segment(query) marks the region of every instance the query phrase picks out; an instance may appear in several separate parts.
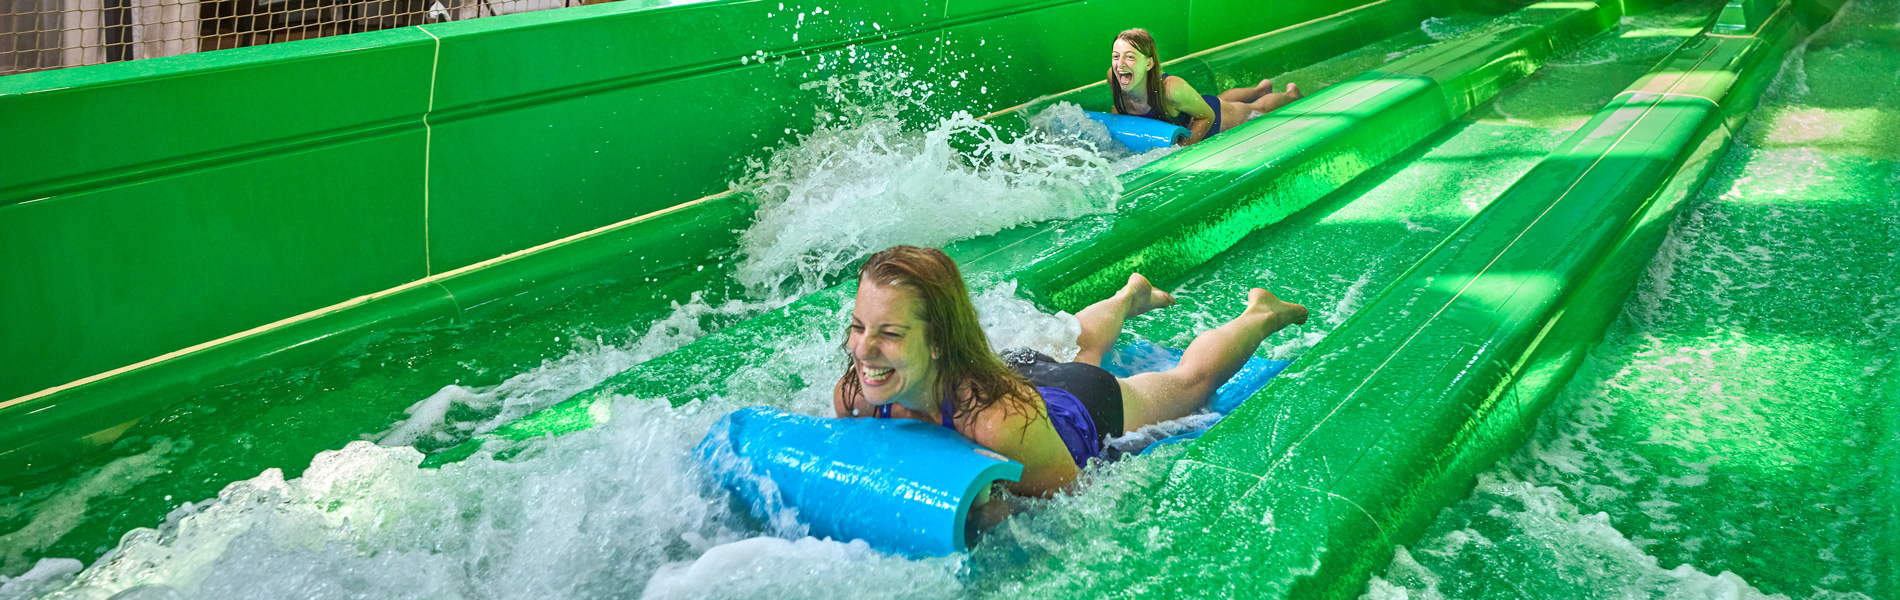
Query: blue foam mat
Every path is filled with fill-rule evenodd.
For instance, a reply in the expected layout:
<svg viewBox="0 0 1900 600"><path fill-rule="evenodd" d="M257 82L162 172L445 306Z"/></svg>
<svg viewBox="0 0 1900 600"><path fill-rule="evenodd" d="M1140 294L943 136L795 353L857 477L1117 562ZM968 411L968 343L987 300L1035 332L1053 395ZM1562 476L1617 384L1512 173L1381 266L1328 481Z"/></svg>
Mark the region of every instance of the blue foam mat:
<svg viewBox="0 0 1900 600"><path fill-rule="evenodd" d="M1174 124L1150 118L1086 111L1088 117L1103 124L1109 131L1112 137L1130 150L1138 154L1183 143L1191 135L1187 129Z"/></svg>

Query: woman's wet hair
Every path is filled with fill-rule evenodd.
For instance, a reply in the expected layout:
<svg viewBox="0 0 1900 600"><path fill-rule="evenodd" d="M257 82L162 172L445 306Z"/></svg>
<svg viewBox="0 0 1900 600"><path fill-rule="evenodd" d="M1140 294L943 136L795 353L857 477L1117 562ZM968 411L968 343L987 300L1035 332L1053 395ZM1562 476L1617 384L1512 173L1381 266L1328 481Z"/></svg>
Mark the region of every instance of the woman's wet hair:
<svg viewBox="0 0 1900 600"><path fill-rule="evenodd" d="M1123 31L1117 35L1116 40L1126 41L1139 53L1151 59L1144 88L1149 104L1156 113L1169 118L1168 100L1162 93L1164 83L1161 68L1161 61L1152 35L1144 29L1135 28ZM1112 64L1107 73L1108 84L1111 91L1115 109L1119 114L1135 114L1126 107L1126 95L1119 85L1114 68Z"/></svg>
<svg viewBox="0 0 1900 600"><path fill-rule="evenodd" d="M906 289L918 296L926 343L936 353L936 381L928 382L954 406L952 418L960 421L1002 401L1006 413L1022 412L1032 420L1040 414L1026 380L1007 366L992 350L980 324L965 283L954 260L938 249L899 245L879 252L868 258L859 271L860 286L872 284ZM841 381L846 409L854 409L862 394L855 358L850 351L848 329L844 348L848 366Z"/></svg>

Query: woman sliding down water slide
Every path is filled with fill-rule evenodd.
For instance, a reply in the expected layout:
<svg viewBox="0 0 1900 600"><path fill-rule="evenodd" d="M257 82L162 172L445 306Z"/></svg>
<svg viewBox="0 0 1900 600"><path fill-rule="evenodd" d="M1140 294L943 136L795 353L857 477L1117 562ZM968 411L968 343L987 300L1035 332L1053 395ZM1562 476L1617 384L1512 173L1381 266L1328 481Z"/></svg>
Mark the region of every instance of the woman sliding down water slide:
<svg viewBox="0 0 1900 600"><path fill-rule="evenodd" d="M1201 95L1185 80L1161 72L1155 42L1146 30L1137 28L1121 32L1114 42L1108 79L1113 96L1115 113L1156 119L1188 128L1192 134L1183 145L1191 145L1215 134L1243 123L1257 115L1271 112L1304 96L1296 84L1287 84L1285 92L1273 93L1271 80L1263 80L1255 87L1229 89L1218 96Z"/></svg>
<svg viewBox="0 0 1900 600"><path fill-rule="evenodd" d="M1306 322L1307 308L1280 300L1263 289L1251 289L1245 311L1232 321L1200 335L1189 345L1176 368L1118 379L1098 366L1121 332L1124 319L1173 304L1174 299L1137 273L1117 294L1078 313L1081 329L1075 362L1062 363L1030 350L993 355L957 265L940 250L898 245L871 256L861 268L858 289L845 344L849 367L834 388L834 406L839 417L907 418L939 424L1024 465L1023 476L1009 490L1023 496L1047 496L1071 484L1088 460L1101 454L1104 439L1144 426L1184 417L1205 405L1218 387L1237 372L1267 336L1291 324Z"/></svg>

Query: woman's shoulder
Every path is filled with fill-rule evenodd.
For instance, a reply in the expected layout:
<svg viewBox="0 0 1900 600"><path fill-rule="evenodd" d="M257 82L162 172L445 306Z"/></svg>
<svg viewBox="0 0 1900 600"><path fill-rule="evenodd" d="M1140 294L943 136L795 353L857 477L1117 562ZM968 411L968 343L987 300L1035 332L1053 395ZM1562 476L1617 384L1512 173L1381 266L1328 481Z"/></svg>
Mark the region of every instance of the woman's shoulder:
<svg viewBox="0 0 1900 600"><path fill-rule="evenodd" d="M1022 427L1039 418L1046 418L1047 411L1044 400L1037 389L1024 382L1005 395L958 419L960 427L966 427L973 431L997 431ZM966 385L960 392L963 401L974 403L977 390L971 385Z"/></svg>
<svg viewBox="0 0 1900 600"><path fill-rule="evenodd" d="M1193 86L1184 79L1178 76L1168 75L1164 81L1164 91L1170 98L1181 97L1191 95L1198 97L1199 93Z"/></svg>

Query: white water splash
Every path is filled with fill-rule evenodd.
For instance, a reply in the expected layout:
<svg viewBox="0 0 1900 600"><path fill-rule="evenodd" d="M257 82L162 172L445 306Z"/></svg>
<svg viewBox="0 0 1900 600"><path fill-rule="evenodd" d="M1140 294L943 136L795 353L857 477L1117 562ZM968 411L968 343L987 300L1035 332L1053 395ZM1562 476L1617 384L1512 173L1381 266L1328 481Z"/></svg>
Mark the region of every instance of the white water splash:
<svg viewBox="0 0 1900 600"><path fill-rule="evenodd" d="M9 500L0 506L0 520L13 520L32 507L31 517L19 528L0 536L0 570L15 572L26 569L29 553L44 550L81 525L92 502L96 499L127 493L138 484L166 472L175 452L183 452L191 446L190 442L177 442L158 438L147 451L119 459L85 472L66 483L8 493ZM55 568L42 559L25 575L10 582L0 575L0 598L27 597L23 591L20 596L8 596L5 589L28 590L39 584L29 583L31 571L41 572L34 578L45 579Z"/></svg>
<svg viewBox="0 0 1900 600"><path fill-rule="evenodd" d="M1362 600L1433 600L1465 597L1478 591L1461 588L1458 583L1471 578L1471 573L1439 573L1457 564L1511 580L1517 591L1535 598L1557 593L1597 598L1659 598L1689 600L1786 600L1788 596L1765 594L1730 571L1709 575L1687 564L1666 569L1637 543L1616 530L1605 513L1581 514L1558 489L1505 480L1488 473L1482 476L1472 497L1445 514L1476 515L1468 527L1428 537L1413 548L1399 547L1384 574L1373 578ZM1498 556L1523 557L1519 566L1488 564ZM1819 596L1843 599L1866 597L1855 594Z"/></svg>
<svg viewBox="0 0 1900 600"><path fill-rule="evenodd" d="M959 593L962 559L907 560L882 554L857 544L805 539L802 528L771 515L762 523L705 477L692 452L718 415L748 405L790 405L807 414L828 414L830 388L841 368L837 339L849 301L834 314L813 316L800 333L761 340L779 357L726 380L724 393L679 408L659 399L615 398L610 421L589 431L501 445L515 455L500 461L489 451L439 469L419 468L423 455L411 447L384 447L362 442L316 456L302 477L288 480L276 469L226 487L216 498L183 506L154 529L135 529L120 545L74 579L72 561L51 562L33 575L2 581L29 598L61 586L56 598L163 597L222 599L270 597L330 598L703 597L832 597L847 589L853 597L942 597ZM1072 316L1039 312L1008 284L976 289L975 303L991 337L1057 354L1071 353L1078 328Z"/></svg>
<svg viewBox="0 0 1900 600"><path fill-rule="evenodd" d="M960 111L921 132L906 126L897 103L882 107L849 109L822 116L818 128L754 166L733 188L748 191L760 204L755 222L742 236L737 279L762 297L796 297L822 288L854 262L891 245L939 246L1034 221L1071 218L1112 210L1121 189L1108 160L1095 151L1055 142L1036 132L1008 140L1003 132ZM847 85L830 81L823 84L845 89Z"/></svg>
<svg viewBox="0 0 1900 600"><path fill-rule="evenodd" d="M425 450L445 448L486 433L594 387L614 375L701 338L717 328L716 323L753 315L774 307L775 303L732 300L716 305L705 302L702 295L696 292L686 303L673 302L669 315L649 325L645 334L623 347L582 339L569 354L512 377L494 386L473 387L451 384L405 410L410 416L385 431L368 437L385 446L417 446Z"/></svg>
<svg viewBox="0 0 1900 600"><path fill-rule="evenodd" d="M790 541L772 537L756 537L712 547L693 561L665 565L640 596L644 600L728 598L739 599L759 598L827 600L845 595L855 598L959 598L962 587L956 576L963 559L959 556L923 561L938 568L918 568L919 563L881 554L857 539L848 543L805 537Z"/></svg>
<svg viewBox="0 0 1900 600"><path fill-rule="evenodd" d="M972 299L977 311L979 321L988 337L992 349L996 351L1025 348L1040 352L1061 361L1071 361L1080 349L1076 342L1081 332L1080 322L1067 312L1047 313L1041 311L1031 302L1019 296L1016 281L976 291Z"/></svg>

